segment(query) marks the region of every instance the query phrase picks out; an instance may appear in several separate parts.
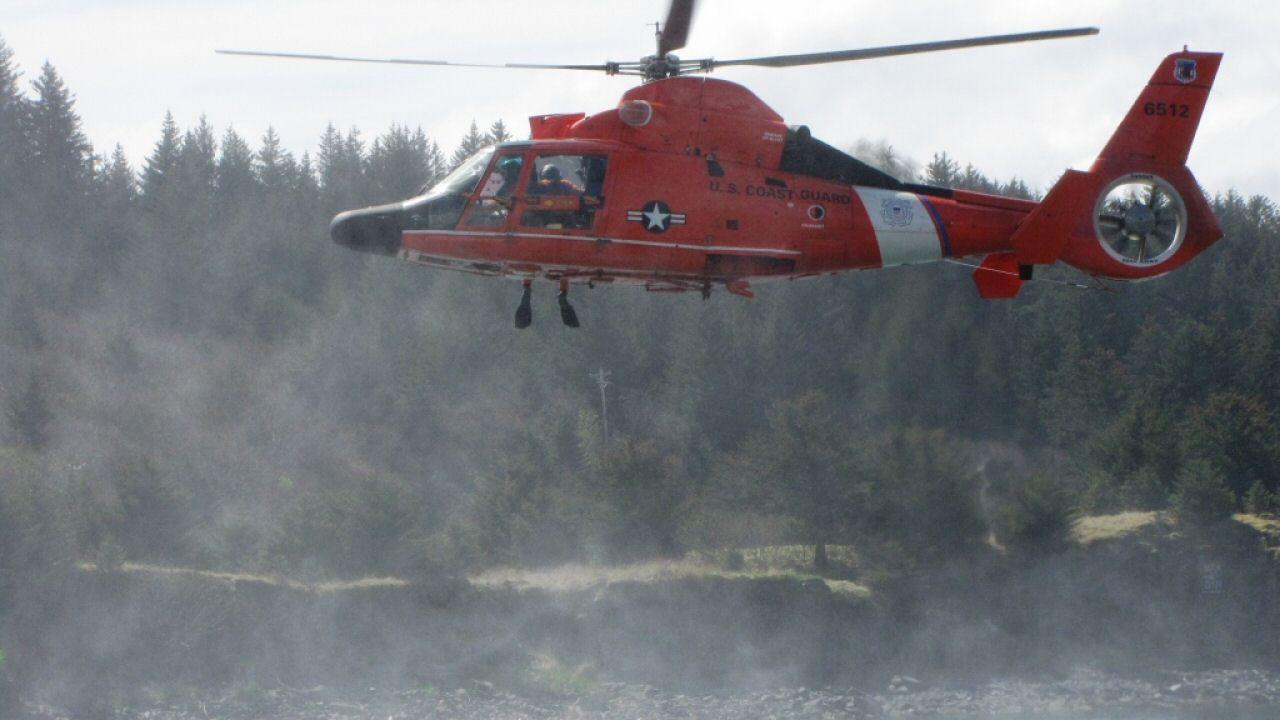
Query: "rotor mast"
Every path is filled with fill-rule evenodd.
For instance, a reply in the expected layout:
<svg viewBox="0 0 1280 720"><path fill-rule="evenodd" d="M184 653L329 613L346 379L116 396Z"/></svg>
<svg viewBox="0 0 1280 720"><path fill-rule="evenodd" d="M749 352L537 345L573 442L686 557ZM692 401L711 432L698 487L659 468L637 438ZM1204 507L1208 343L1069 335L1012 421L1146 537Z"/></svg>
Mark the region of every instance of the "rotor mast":
<svg viewBox="0 0 1280 720"><path fill-rule="evenodd" d="M656 51L654 55L642 58L638 64L638 69L644 82L667 78L679 75L681 71L680 59L672 53L664 53L664 45L663 24L656 20L652 25L655 29L655 43Z"/></svg>

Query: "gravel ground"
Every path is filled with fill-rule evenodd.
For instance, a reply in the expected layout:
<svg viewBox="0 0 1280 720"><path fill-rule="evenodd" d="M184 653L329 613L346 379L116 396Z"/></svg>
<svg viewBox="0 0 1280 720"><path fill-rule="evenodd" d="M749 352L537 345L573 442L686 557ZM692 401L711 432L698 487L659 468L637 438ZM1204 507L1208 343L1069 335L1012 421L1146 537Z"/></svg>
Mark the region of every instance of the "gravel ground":
<svg viewBox="0 0 1280 720"><path fill-rule="evenodd" d="M968 689L933 686L910 677L895 677L887 688L870 692L851 689L781 689L733 695L682 695L643 685L604 683L592 694L577 697L516 695L482 684L447 691L434 689L336 694L328 689L263 691L250 698L216 698L118 711L114 717L153 720L402 720L421 718L531 719L564 718L676 719L957 717L1130 719L1199 718L1280 718L1280 675L1258 671L1162 672L1138 680L1081 669L1064 679L1053 681L1000 680ZM24 720L69 720L67 716L49 708L28 706Z"/></svg>

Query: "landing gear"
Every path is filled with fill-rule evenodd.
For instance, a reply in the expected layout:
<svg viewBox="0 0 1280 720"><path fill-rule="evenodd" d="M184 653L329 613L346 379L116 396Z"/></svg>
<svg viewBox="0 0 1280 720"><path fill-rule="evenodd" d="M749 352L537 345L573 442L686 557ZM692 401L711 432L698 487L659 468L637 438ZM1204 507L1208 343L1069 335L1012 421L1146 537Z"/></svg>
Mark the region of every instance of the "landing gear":
<svg viewBox="0 0 1280 720"><path fill-rule="evenodd" d="M514 326L518 329L528 328L532 322L531 293L532 279L523 280L523 290L521 299L515 313ZM578 328L580 324L575 310L568 300L568 280L560 280L557 298L561 319L564 325L571 328Z"/></svg>
<svg viewBox="0 0 1280 720"><path fill-rule="evenodd" d="M514 325L518 329L524 329L529 327L532 322L531 297L531 280L527 279L523 281L523 291L521 300L515 313Z"/></svg>
<svg viewBox="0 0 1280 720"><path fill-rule="evenodd" d="M564 325L571 328L575 328L579 327L579 322L576 312L568 300L568 282L565 280L561 280L557 297L562 321Z"/></svg>

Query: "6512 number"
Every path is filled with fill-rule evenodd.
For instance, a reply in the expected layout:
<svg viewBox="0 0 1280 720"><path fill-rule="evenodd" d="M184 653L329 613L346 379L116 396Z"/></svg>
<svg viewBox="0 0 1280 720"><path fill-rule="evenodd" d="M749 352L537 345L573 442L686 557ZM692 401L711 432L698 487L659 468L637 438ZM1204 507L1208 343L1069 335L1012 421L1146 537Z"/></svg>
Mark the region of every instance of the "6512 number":
<svg viewBox="0 0 1280 720"><path fill-rule="evenodd" d="M1149 102L1144 105L1144 113L1149 116L1167 116L1181 118L1189 118L1190 114L1190 105L1174 103L1154 102Z"/></svg>

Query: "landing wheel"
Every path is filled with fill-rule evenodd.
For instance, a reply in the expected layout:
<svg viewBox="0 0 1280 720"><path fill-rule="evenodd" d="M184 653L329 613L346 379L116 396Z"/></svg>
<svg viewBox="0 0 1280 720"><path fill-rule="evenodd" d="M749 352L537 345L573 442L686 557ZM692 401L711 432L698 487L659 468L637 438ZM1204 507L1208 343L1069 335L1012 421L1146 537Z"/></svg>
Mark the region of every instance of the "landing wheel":
<svg viewBox="0 0 1280 720"><path fill-rule="evenodd" d="M532 322L531 297L531 281L526 279L523 283L523 291L521 300L515 313L514 324L517 329L524 329L529 327Z"/></svg>

